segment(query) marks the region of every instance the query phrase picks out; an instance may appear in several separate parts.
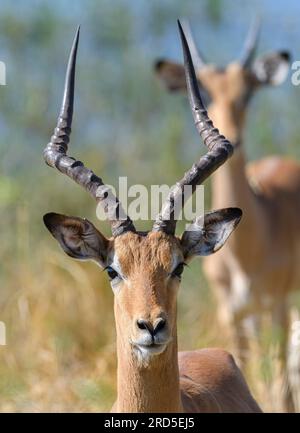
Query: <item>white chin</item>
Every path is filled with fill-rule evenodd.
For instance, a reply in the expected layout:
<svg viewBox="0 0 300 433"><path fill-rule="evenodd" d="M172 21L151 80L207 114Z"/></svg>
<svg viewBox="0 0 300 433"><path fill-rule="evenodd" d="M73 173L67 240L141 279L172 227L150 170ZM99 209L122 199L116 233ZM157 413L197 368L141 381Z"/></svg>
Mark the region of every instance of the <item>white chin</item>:
<svg viewBox="0 0 300 433"><path fill-rule="evenodd" d="M138 346L134 346L134 351L140 362L144 364L148 364L151 358L164 352L166 345L156 345L150 346L136 345Z"/></svg>

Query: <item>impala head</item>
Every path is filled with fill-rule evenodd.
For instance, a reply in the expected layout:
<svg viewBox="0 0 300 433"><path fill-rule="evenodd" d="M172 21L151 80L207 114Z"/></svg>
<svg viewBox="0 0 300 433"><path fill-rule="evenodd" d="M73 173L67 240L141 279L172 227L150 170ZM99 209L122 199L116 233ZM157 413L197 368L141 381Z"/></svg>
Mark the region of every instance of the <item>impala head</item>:
<svg viewBox="0 0 300 433"><path fill-rule="evenodd" d="M198 50L194 41L189 25L185 22L185 31L193 57L196 61L196 74L201 93L206 102L210 102L209 113L218 127L234 144L239 141L239 128L243 125L246 109L251 98L255 91L265 85L280 85L286 78L289 70L290 56L287 51L277 51L255 58L259 32L259 22L257 19L250 29L241 58L229 64L223 68L205 62L202 55ZM185 75L183 66L161 58L155 64L156 73L170 91L186 90Z"/></svg>
<svg viewBox="0 0 300 433"><path fill-rule="evenodd" d="M129 353L143 365L148 365L153 358L166 352L171 341L176 339L176 299L181 277L185 265L193 256L210 254L220 249L241 218L241 210L234 208L225 209L210 213L196 219L180 238L175 235L176 221L175 209L179 202L183 205L187 197L184 196L184 185L190 185L194 188L201 183L232 154L232 146L212 125L204 108L199 93L189 49L181 27L180 28L183 47L188 92L197 128L209 151L184 176L171 191L150 232L138 232L118 201L101 179L79 162L67 155L67 151L72 119L76 55L79 35L77 31L70 55L66 77L64 97L56 129L44 152L46 162L74 180L86 189L104 209L112 229L112 237L108 239L88 220L54 213L49 213L44 216L45 225L68 255L78 260L93 260L102 268L106 270L115 296L115 316L118 342L120 342L123 352Z"/></svg>

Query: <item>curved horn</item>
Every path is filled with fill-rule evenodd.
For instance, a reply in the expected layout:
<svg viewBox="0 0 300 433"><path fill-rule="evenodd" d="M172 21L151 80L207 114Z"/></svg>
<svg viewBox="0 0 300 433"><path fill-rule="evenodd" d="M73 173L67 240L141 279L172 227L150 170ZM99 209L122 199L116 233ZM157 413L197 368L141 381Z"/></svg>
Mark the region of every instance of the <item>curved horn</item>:
<svg viewBox="0 0 300 433"><path fill-rule="evenodd" d="M214 126L207 113L202 102L190 52L183 30L178 20L179 31L181 36L188 95L196 127L208 150L209 151L196 162L192 167L176 185L169 194L164 204L160 214L156 218L153 228L154 231L163 231L169 234L175 234L177 212L183 207L188 197L184 190L184 186L190 186L193 192L199 184L203 182L208 177L232 155L233 151L233 147L229 141L223 136L219 132Z"/></svg>
<svg viewBox="0 0 300 433"><path fill-rule="evenodd" d="M184 19L183 21L182 19L182 27L184 30L185 34L193 60L195 67L196 70L198 70L205 66L206 62L204 58L198 49L194 39L190 24L188 20Z"/></svg>
<svg viewBox="0 0 300 433"><path fill-rule="evenodd" d="M66 73L64 91L62 104L56 127L50 141L44 151L44 157L45 161L49 166L57 168L60 172L68 176L90 193L95 200L102 205L106 216L110 223L113 236L117 236L127 231L135 231L134 225L129 217L125 213L120 203L109 188L103 183L102 179L98 177L90 170L85 167L83 163L67 155L68 145L70 138L73 113L74 93L75 75L76 59L79 37L80 27L78 27L73 43L70 54Z"/></svg>
<svg viewBox="0 0 300 433"><path fill-rule="evenodd" d="M240 62L243 67L244 68L248 68L251 64L254 58L255 52L257 47L260 29L261 21L259 17L256 17L253 21L253 22L251 26L247 37L245 42Z"/></svg>

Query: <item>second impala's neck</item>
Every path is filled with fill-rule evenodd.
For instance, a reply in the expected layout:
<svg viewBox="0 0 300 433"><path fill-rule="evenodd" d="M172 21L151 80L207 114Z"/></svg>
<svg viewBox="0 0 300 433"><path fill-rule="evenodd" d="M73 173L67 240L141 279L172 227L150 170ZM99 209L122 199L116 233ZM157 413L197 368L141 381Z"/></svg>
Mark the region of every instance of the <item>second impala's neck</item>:
<svg viewBox="0 0 300 433"><path fill-rule="evenodd" d="M240 251L245 251L245 241L249 246L253 241L257 243L257 238L255 234L259 235L261 216L261 209L256 196L251 188L246 175L246 158L243 147L244 114L235 112L231 105L213 105L209 111L214 124L226 138L230 140L235 146L234 155L212 175L212 209L218 209L231 206L242 208L243 216L240 226L233 234L231 242Z"/></svg>
<svg viewBox="0 0 300 433"><path fill-rule="evenodd" d="M245 171L246 159L242 145L243 132L245 120L244 113L237 112L234 108L233 104L226 103L226 101L219 101L212 104L209 110L209 114L214 124L225 137L235 146L235 150L233 156L222 166L216 171L212 177L212 202L213 208L218 208L232 206L238 206L242 207L242 203L248 208L252 196L252 192L247 179Z"/></svg>
<svg viewBox="0 0 300 433"><path fill-rule="evenodd" d="M172 341L163 353L154 357L148 366L142 366L135 357L128 342L123 340L121 336L117 336L117 343L118 367L117 389L118 395L116 408L118 412L182 412L179 385L177 342L176 338Z"/></svg>
<svg viewBox="0 0 300 433"><path fill-rule="evenodd" d="M212 179L212 207L215 209L231 206L236 206L243 207L244 212L250 207L249 211L252 213L254 196L246 176L246 160L242 146L240 144L235 150L233 155L228 161L213 174Z"/></svg>

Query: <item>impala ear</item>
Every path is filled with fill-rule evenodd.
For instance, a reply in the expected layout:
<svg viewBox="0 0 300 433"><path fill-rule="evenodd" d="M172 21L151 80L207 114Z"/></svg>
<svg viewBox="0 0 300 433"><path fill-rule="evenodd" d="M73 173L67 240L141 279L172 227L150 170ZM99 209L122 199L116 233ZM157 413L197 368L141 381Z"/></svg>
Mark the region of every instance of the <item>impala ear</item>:
<svg viewBox="0 0 300 433"><path fill-rule="evenodd" d="M291 58L290 53L286 51L278 51L261 56L256 59L252 66L252 71L258 84L268 84L277 86L283 83L287 77L289 70Z"/></svg>
<svg viewBox="0 0 300 433"><path fill-rule="evenodd" d="M164 59L160 59L155 62L154 67L156 74L163 83L169 92L186 92L186 79L185 75L184 66ZM199 78L197 80L201 96L203 101L206 106L210 103L211 99L209 94L202 84Z"/></svg>
<svg viewBox="0 0 300 433"><path fill-rule="evenodd" d="M164 59L158 59L154 65L154 69L157 75L161 80L169 91L179 91L186 90L186 82L185 73L183 65L178 64Z"/></svg>
<svg viewBox="0 0 300 433"><path fill-rule="evenodd" d="M108 246L108 241L94 226L90 221L76 217L71 217L54 213L49 213L42 217L47 228L58 242L64 251L71 257L81 260L95 260L100 266L104 267L106 261Z"/></svg>
<svg viewBox="0 0 300 433"><path fill-rule="evenodd" d="M209 255L219 250L224 244L241 219L242 215L242 211L237 208L228 208L208 213L204 216L197 218L194 223L189 226L188 230L184 232L181 239L181 243L183 250L184 257L188 259L194 256L199 255L204 256Z"/></svg>

